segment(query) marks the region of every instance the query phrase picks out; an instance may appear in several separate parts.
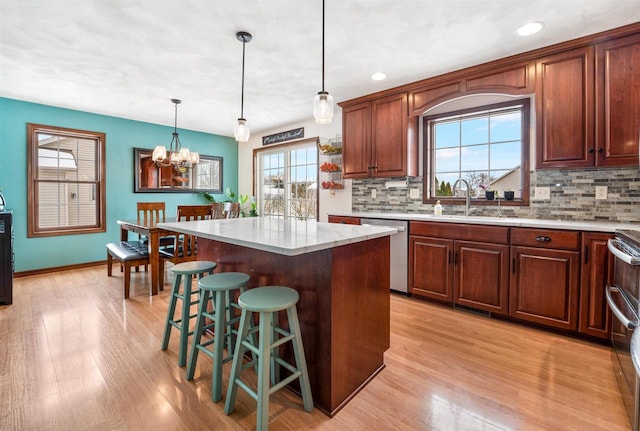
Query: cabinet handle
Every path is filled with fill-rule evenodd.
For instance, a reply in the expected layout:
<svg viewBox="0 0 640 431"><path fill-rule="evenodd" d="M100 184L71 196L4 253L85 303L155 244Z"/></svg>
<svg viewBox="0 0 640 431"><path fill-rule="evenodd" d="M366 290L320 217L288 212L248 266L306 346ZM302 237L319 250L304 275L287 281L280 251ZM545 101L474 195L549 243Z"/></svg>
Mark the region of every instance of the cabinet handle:
<svg viewBox="0 0 640 431"><path fill-rule="evenodd" d="M585 246L584 255L584 264L588 264L589 256L588 258L589 251L589 247L587 246Z"/></svg>
<svg viewBox="0 0 640 431"><path fill-rule="evenodd" d="M592 148L587 151L591 154L592 154L596 151Z"/></svg>
<svg viewBox="0 0 640 431"><path fill-rule="evenodd" d="M546 236L537 236L535 239L536 241L541 242L551 242L551 238Z"/></svg>
<svg viewBox="0 0 640 431"><path fill-rule="evenodd" d="M514 274L515 276L516 270L516 261L515 257L513 258L512 259L512 274Z"/></svg>
<svg viewBox="0 0 640 431"><path fill-rule="evenodd" d="M603 151L603 148L599 148L598 151L598 153L603 153L604 149Z"/></svg>
<svg viewBox="0 0 640 431"><path fill-rule="evenodd" d="M459 258L459 254L460 253L456 252L454 254L454 265L457 265L458 263Z"/></svg>
<svg viewBox="0 0 640 431"><path fill-rule="evenodd" d="M452 258L451 251L448 251L448 263L451 264L452 262Z"/></svg>

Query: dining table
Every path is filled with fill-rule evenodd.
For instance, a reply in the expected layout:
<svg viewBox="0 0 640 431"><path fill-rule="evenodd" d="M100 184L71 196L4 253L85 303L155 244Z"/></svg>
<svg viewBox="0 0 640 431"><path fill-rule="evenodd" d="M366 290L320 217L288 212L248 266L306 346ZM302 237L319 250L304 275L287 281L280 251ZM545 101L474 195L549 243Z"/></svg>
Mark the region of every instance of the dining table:
<svg viewBox="0 0 640 431"><path fill-rule="evenodd" d="M162 278L160 276L160 255L159 253L161 236L169 234L174 232L165 228L161 228L156 224L164 222L172 222L177 220L175 218L168 218L164 221L135 219L127 220L117 220L121 230L121 241L128 241L128 235L130 231L147 237L148 239L149 260L151 276L151 294L156 296L161 288L160 283Z"/></svg>

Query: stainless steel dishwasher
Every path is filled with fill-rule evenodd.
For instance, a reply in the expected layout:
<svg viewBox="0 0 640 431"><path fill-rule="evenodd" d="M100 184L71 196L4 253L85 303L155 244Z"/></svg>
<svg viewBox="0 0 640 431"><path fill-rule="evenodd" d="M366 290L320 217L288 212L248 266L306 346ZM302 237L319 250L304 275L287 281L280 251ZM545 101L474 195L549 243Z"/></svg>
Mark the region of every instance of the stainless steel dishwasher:
<svg viewBox="0 0 640 431"><path fill-rule="evenodd" d="M398 232L390 236L390 290L400 292L408 295L408 221L384 219L368 219L362 218L361 225L383 226L397 229Z"/></svg>

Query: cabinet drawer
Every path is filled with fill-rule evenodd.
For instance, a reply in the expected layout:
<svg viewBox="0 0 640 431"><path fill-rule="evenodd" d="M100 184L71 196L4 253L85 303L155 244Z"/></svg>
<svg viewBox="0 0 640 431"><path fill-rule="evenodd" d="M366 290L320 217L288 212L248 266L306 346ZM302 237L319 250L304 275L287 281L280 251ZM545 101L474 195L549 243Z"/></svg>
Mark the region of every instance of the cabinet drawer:
<svg viewBox="0 0 640 431"><path fill-rule="evenodd" d="M580 250L580 232L576 231L572 231L526 228L511 228L511 244L516 245L555 249Z"/></svg>
<svg viewBox="0 0 640 431"><path fill-rule="evenodd" d="M360 218L358 217L342 216L334 216L330 215L329 217L328 215L328 222L331 223L347 224L360 225Z"/></svg>
<svg viewBox="0 0 640 431"><path fill-rule="evenodd" d="M410 222L410 234L415 235L459 240L487 242L495 244L508 244L509 238L509 228L502 226L495 226L467 224L429 222Z"/></svg>

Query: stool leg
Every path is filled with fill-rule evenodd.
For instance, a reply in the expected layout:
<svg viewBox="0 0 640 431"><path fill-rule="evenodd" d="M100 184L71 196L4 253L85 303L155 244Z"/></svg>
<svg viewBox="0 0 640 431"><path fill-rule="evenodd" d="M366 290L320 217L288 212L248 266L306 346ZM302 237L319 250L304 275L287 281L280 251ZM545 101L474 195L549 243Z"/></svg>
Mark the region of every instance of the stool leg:
<svg viewBox="0 0 640 431"><path fill-rule="evenodd" d="M197 347L200 343L205 324L205 319L202 313L206 311L207 304L210 297L210 291L204 289L201 293L193 339L185 378L188 380L192 380L194 375L196 362L199 354L199 350Z"/></svg>
<svg viewBox="0 0 640 431"><path fill-rule="evenodd" d="M301 392L303 400L304 407L306 411L311 412L314 408L312 396L310 388L308 373L299 324L296 307L293 306L286 310L291 333L295 335L293 342L294 354L296 362L296 368L302 372L299 379Z"/></svg>
<svg viewBox="0 0 640 431"><path fill-rule="evenodd" d="M179 292L179 288L182 275L177 273L174 280L174 285L172 289L169 306L166 319L162 343L161 350L166 350L168 347L169 340L172 326L171 322L174 318L176 305L177 301L177 296Z"/></svg>
<svg viewBox="0 0 640 431"><path fill-rule="evenodd" d="M271 380L271 384L274 385L280 381L280 366L276 363L276 358L279 358L279 352L280 346L273 348L270 352L270 362ZM271 343L272 345L280 338L278 333L272 329L271 334ZM272 312L273 318L272 324L274 328L278 326L278 312Z"/></svg>
<svg viewBox="0 0 640 431"><path fill-rule="evenodd" d="M224 291L216 291L215 300L214 344L213 349L214 353L213 358L212 389L212 400L216 402L220 401L222 397L222 377L223 355L223 349L226 337L224 336L225 328L225 321L226 295Z"/></svg>
<svg viewBox="0 0 640 431"><path fill-rule="evenodd" d="M269 408L269 399L270 381L269 372L271 361L271 343L273 329L272 322L274 313L266 312L260 313L259 334L258 373L257 396L257 431L268 430Z"/></svg>
<svg viewBox="0 0 640 431"><path fill-rule="evenodd" d="M180 336L178 356L178 365L181 367L186 365L186 354L188 346L189 326L189 320L191 300L191 288L193 280L191 275L189 275L184 277L183 282L183 300L181 321L180 330Z"/></svg>
<svg viewBox="0 0 640 431"><path fill-rule="evenodd" d="M238 335L235 348L235 353L233 358L226 398L224 412L228 415L234 411L238 385L236 381L239 377L242 366L242 364L245 348L242 342L247 335L249 328L249 321L252 313L243 309L241 313L241 317L238 330Z"/></svg>

